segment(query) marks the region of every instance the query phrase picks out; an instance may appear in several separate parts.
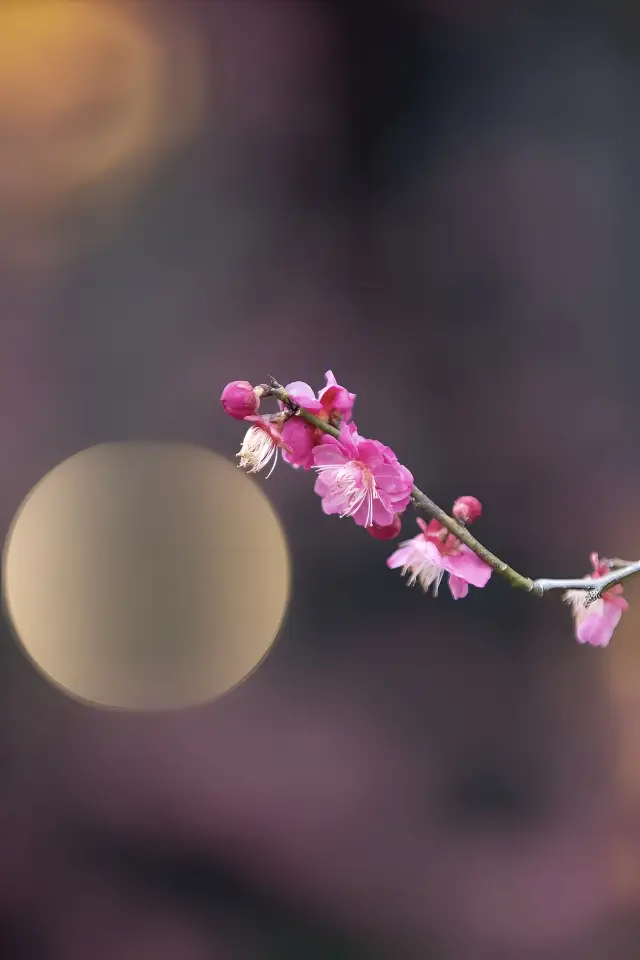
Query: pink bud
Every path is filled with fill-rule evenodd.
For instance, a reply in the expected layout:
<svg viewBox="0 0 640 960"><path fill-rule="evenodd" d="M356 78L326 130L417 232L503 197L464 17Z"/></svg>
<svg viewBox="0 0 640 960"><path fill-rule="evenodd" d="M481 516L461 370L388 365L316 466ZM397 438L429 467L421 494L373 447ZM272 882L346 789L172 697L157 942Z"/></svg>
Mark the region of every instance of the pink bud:
<svg viewBox="0 0 640 960"><path fill-rule="evenodd" d="M462 496L455 501L452 512L454 517L463 524L467 524L472 522L480 517L482 513L482 506L479 500L472 496Z"/></svg>
<svg viewBox="0 0 640 960"><path fill-rule="evenodd" d="M257 412L260 402L258 397L252 385L246 381L234 381L226 385L221 396L221 401L223 408L227 414L235 419L243 420L248 416L253 415Z"/></svg>
<svg viewBox="0 0 640 960"><path fill-rule="evenodd" d="M400 534L402 526L401 518L399 514L395 514L394 518L391 524L383 526L373 524L365 527L368 533L374 538L382 540L388 540L396 538Z"/></svg>

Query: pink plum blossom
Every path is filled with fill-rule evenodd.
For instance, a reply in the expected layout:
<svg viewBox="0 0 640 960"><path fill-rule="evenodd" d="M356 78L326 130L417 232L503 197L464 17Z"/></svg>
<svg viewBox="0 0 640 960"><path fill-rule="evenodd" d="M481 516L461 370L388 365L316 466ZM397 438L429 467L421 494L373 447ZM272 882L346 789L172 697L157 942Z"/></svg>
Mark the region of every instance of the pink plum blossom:
<svg viewBox="0 0 640 960"><path fill-rule="evenodd" d="M354 425L342 422L339 439L325 434L321 442L313 448L313 464L318 473L314 491L322 498L322 509L327 514L337 514L343 517L351 517L358 525L383 527L393 524L395 516L403 512L409 502L413 485L413 477L409 470L399 463L393 451L377 441L360 437Z"/></svg>
<svg viewBox="0 0 640 960"><path fill-rule="evenodd" d="M249 382L240 380L231 382L224 388L220 398L223 408L227 414L235 419L242 420L249 416L256 414L259 407L260 401L253 386Z"/></svg>
<svg viewBox="0 0 640 960"><path fill-rule="evenodd" d="M317 397L309 385L300 381L293 382L285 386L286 392L298 405L326 422L349 421L351 417L356 395L349 392L337 382L331 370L325 373L326 386L319 391ZM313 465L313 448L320 443L323 434L321 430L298 416L288 418L284 426L282 436L289 450L284 450L282 456L284 461L295 467L309 470ZM280 403L280 407L284 410L284 404Z"/></svg>
<svg viewBox="0 0 640 960"><path fill-rule="evenodd" d="M622 615L629 607L628 603L622 595L623 589L622 584L617 584L601 595L598 599L586 605L586 591L570 590L565 593L564 598L571 606L574 618L576 639L580 643L603 647L607 646ZM588 575L588 579L596 579L610 572L606 560L601 560L596 552L590 555L593 572Z"/></svg>
<svg viewBox="0 0 640 960"><path fill-rule="evenodd" d="M482 506L479 500L472 496L463 496L456 499L452 510L452 514L461 524L469 524L479 518L482 513Z"/></svg>
<svg viewBox="0 0 640 960"><path fill-rule="evenodd" d="M319 391L318 397L324 409L333 412L340 414L343 419L348 422L351 418L354 404L356 399L356 395L349 392L343 387L338 384L332 371L330 370L325 373L326 386Z"/></svg>
<svg viewBox="0 0 640 960"><path fill-rule="evenodd" d="M290 450L282 436L282 427L279 421L258 416L247 416L246 420L251 421L251 425L244 437L241 448L237 455L239 459L239 466L249 473L256 473L262 471L272 460L272 466L267 476L270 476L276 466L278 450L285 452Z"/></svg>
<svg viewBox="0 0 640 960"><path fill-rule="evenodd" d="M465 545L452 535L437 521L431 521L428 526L425 521L418 517L417 522L421 530L420 534L411 539L400 544L399 548L387 559L387 566L391 569L402 568L402 575L409 573L408 585L412 585L418 582L426 593L433 584L435 597L445 572L449 574L449 589L454 599L464 598L468 593L469 584L482 589L487 583L492 573L491 568Z"/></svg>

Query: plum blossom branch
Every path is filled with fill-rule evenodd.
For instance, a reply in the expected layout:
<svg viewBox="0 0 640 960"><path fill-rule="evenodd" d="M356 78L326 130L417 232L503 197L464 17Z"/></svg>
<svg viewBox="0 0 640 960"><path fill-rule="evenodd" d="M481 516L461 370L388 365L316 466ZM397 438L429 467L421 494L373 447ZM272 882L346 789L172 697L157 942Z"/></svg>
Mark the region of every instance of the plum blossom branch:
<svg viewBox="0 0 640 960"><path fill-rule="evenodd" d="M429 524L418 517L419 534L401 545L387 560L387 567L409 574L408 585L419 582L425 592L432 586L435 595L445 572L449 577L449 589L455 600L466 596L470 585L483 588L494 571L514 587L539 597L556 590L563 590L563 599L572 605L577 641L605 647L628 604L622 596L622 582L640 573L640 562L600 558L595 552L591 556L593 572L583 578L531 579L515 570L481 544L466 527L482 514L482 506L474 496L458 497L450 516L414 484L413 476L398 460L392 450L378 441L361 437L350 418L356 397L338 384L331 371L327 371L325 387L316 395L308 384L298 381L282 386L274 377L255 387L246 381L234 381L226 386L220 399L226 412L236 419L251 423L238 456L242 467L256 473L271 463L271 473L279 455L294 468L317 471L315 492L321 496L323 512L351 518L376 539L395 539L402 529L401 516L409 503L432 519ZM256 415L263 397L273 397L278 401L279 413L269 415Z"/></svg>
<svg viewBox="0 0 640 960"><path fill-rule="evenodd" d="M494 570L502 576L513 586L529 592L537 592L534 581L520 574L482 545L468 530L464 525L449 515L414 484L411 494L411 499L415 507L422 510L429 516L436 520L447 530L470 549ZM301 417L314 426L335 437L339 437L339 430L309 412L291 400L283 386L272 377L270 386L262 385L257 389L265 395L270 395L275 397L296 415Z"/></svg>
<svg viewBox="0 0 640 960"><path fill-rule="evenodd" d="M606 562L612 572L598 578L561 578L557 579L541 578L534 580L519 573L490 551L474 537L464 525L449 515L414 484L410 498L415 506L437 521L514 587L539 596L555 590L571 590L586 591L585 604L589 604L600 598L603 592L640 572L640 562L613 560ZM335 437L339 438L339 430L335 427L306 410L290 398L285 389L275 378L270 378L270 386L262 385L257 389L265 396L270 395L276 398L295 415L299 416L315 427Z"/></svg>

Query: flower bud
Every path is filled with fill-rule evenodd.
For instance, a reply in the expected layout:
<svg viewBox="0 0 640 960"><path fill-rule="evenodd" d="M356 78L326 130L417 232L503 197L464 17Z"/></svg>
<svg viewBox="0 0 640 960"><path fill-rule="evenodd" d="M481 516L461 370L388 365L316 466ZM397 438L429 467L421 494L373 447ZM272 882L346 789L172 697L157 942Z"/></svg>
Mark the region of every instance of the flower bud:
<svg viewBox="0 0 640 960"><path fill-rule="evenodd" d="M454 517L463 524L468 524L479 518L482 513L482 506L479 500L472 496L462 496L455 501L452 512Z"/></svg>
<svg viewBox="0 0 640 960"><path fill-rule="evenodd" d="M395 514L394 519L391 524L384 526L373 524L365 527L368 533L374 538L382 540L388 540L396 538L400 534L402 526L401 518L399 514Z"/></svg>
<svg viewBox="0 0 640 960"><path fill-rule="evenodd" d="M235 419L244 420L247 416L254 415L259 408L260 400L252 385L246 381L233 381L224 388L221 397L221 401L223 408L227 414Z"/></svg>

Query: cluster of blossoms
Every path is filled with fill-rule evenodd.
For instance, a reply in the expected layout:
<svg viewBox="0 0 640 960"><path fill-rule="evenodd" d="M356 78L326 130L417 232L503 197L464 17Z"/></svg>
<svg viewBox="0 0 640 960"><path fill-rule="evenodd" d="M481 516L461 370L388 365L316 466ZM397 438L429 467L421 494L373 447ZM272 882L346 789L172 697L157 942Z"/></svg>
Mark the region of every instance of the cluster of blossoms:
<svg viewBox="0 0 640 960"><path fill-rule="evenodd" d="M253 474L271 465L268 476L274 471L278 457L296 469L316 471L315 489L325 514L350 518L376 539L391 540L401 535L402 517L415 491L413 476L387 445L360 435L352 418L356 396L338 384L332 372L327 370L325 386L316 394L308 384L298 381L285 385L277 414L258 414L261 399L272 391L264 385L255 387L245 380L228 383L220 398L226 414L249 424L239 452L239 466ZM400 569L410 585L418 583L426 593L432 586L434 597L445 574L453 599L466 598L470 585L483 589L491 577L493 567L435 518L428 523L418 517L419 534L401 544L387 559L389 569ZM572 607L577 641L606 647L623 612L629 607L618 583L589 603L585 590L567 590L564 598ZM481 516L482 506L475 497L458 497L451 510L459 532ZM592 553L593 580L609 572L608 562Z"/></svg>

